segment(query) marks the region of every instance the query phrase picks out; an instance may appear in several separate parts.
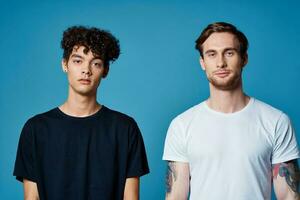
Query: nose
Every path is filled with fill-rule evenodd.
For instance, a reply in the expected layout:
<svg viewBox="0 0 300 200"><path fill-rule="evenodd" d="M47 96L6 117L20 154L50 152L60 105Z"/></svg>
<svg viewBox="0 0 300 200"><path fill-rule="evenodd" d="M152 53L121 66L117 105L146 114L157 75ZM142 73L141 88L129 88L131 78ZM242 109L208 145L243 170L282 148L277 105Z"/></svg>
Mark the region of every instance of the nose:
<svg viewBox="0 0 300 200"><path fill-rule="evenodd" d="M225 59L223 55L219 55L221 56L218 56L217 61L217 68L223 68L227 67L227 64Z"/></svg>
<svg viewBox="0 0 300 200"><path fill-rule="evenodd" d="M91 75L91 73L92 73L90 68L90 64L87 64L83 66L82 69L81 73L84 74Z"/></svg>

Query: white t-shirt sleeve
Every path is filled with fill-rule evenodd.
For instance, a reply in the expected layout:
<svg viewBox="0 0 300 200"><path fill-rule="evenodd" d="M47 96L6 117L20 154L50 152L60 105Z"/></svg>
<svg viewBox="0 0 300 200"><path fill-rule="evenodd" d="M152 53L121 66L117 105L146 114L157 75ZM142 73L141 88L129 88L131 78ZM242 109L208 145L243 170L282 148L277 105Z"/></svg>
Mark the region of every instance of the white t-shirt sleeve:
<svg viewBox="0 0 300 200"><path fill-rule="evenodd" d="M180 126L179 122L175 119L171 123L167 132L165 143L163 156L163 160L173 161L184 162L188 162L187 154L186 149L186 141L184 128Z"/></svg>
<svg viewBox="0 0 300 200"><path fill-rule="evenodd" d="M291 124L290 120L286 114L282 113L277 123L275 130L274 144L272 158L272 164L280 163L299 158L299 152L295 135L295 132Z"/></svg>

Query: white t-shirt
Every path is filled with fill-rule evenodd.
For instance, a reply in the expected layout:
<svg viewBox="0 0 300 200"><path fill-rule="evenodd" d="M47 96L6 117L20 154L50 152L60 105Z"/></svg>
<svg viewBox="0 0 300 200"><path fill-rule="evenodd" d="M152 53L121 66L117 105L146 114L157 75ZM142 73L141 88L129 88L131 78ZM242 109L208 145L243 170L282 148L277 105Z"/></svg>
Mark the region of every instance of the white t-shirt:
<svg viewBox="0 0 300 200"><path fill-rule="evenodd" d="M193 107L176 117L171 123L166 137L163 160L183 162L189 163L190 173L191 177L190 184L190 200L267 200L271 199L272 173L272 164L279 163L299 158L299 153L293 128L287 115L280 111L258 100L251 98L248 104L241 110L237 112L227 114L218 112L211 109L203 102Z"/></svg>

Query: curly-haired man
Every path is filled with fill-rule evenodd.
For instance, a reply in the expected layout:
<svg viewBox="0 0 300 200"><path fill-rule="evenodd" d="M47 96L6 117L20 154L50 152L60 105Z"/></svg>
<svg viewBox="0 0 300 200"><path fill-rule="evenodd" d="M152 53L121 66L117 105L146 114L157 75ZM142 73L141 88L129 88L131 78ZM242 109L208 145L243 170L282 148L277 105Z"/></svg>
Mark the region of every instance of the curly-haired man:
<svg viewBox="0 0 300 200"><path fill-rule="evenodd" d="M17 179L23 182L25 199L75 200L100 199L128 199L133 200L139 198L139 177L149 172L145 149L142 137L138 127L134 119L124 114L112 110L97 102L97 90L102 78L106 77L109 71L109 66L111 62L116 60L120 53L119 41L109 32L96 28L91 28L80 26L74 26L69 28L64 32L61 44L63 51L62 68L68 77L69 87L67 100L60 106L31 118L25 123L20 137L16 159L14 173Z"/></svg>

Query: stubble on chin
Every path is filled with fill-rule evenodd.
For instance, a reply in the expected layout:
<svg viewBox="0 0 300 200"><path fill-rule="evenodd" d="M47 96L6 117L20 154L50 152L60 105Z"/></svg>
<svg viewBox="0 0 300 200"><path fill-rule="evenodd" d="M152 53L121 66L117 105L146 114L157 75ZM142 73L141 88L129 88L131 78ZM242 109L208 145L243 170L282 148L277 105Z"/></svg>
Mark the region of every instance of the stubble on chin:
<svg viewBox="0 0 300 200"><path fill-rule="evenodd" d="M240 86L241 82L241 74L237 74L237 73L235 74L227 79L228 80L218 80L218 78L215 78L213 75L207 76L208 81L216 88L222 90L232 90Z"/></svg>

